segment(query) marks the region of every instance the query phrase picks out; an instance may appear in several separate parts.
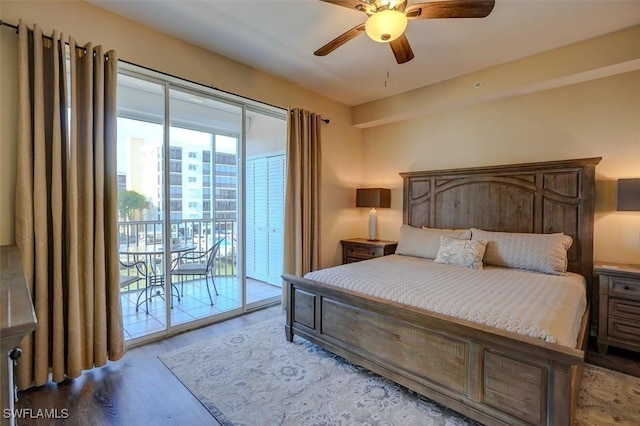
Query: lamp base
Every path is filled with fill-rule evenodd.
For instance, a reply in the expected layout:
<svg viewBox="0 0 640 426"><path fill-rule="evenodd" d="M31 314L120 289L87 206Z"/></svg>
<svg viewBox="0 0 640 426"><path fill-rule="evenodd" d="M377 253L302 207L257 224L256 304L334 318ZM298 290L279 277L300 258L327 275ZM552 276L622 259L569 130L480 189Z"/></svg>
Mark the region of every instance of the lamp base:
<svg viewBox="0 0 640 426"><path fill-rule="evenodd" d="M369 233L368 240L371 241L376 241L378 240L377 235L377 212L375 208L370 209L369 220Z"/></svg>

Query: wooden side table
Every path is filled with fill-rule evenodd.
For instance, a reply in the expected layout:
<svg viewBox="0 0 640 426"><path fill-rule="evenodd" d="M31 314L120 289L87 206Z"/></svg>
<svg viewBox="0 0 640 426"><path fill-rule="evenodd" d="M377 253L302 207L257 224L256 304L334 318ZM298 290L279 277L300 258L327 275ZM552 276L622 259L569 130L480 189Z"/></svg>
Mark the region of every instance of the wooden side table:
<svg viewBox="0 0 640 426"><path fill-rule="evenodd" d="M394 241L380 240L372 241L362 238L355 238L351 239L340 240L343 248L343 264L351 263L380 257L395 253L398 242Z"/></svg>
<svg viewBox="0 0 640 426"><path fill-rule="evenodd" d="M0 302L2 306L0 310L0 345L1 349L0 358L0 404L3 414L0 419L0 425L7 425L12 426L17 423L14 415L14 404L17 393L13 380L14 376L13 367L21 355L20 343L23 337L34 331L36 327L36 318L30 293L28 289L23 270L22 262L18 248L14 245L10 246L2 245L0 249Z"/></svg>
<svg viewBox="0 0 640 426"><path fill-rule="evenodd" d="M599 321L597 342L599 354L606 354L609 345L640 352L640 267L626 264L594 262L594 270L599 276Z"/></svg>

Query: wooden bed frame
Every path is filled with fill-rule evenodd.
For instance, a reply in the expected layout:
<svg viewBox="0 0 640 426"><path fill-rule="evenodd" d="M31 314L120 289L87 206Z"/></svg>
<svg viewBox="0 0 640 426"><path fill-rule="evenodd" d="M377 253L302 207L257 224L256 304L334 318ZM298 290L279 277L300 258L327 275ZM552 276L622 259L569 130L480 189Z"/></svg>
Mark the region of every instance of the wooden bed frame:
<svg viewBox="0 0 640 426"><path fill-rule="evenodd" d="M584 314L576 349L562 346L338 288L327 284L285 274L286 288L286 338L292 342L294 334L302 337L471 418L488 425L572 425L574 419L588 334L589 308ZM595 167L601 158L583 159L488 167L401 173L404 181L404 224L442 228L478 228L493 231L547 233L562 232L575 238L569 253L569 270L584 275L588 284L587 295L591 295Z"/></svg>

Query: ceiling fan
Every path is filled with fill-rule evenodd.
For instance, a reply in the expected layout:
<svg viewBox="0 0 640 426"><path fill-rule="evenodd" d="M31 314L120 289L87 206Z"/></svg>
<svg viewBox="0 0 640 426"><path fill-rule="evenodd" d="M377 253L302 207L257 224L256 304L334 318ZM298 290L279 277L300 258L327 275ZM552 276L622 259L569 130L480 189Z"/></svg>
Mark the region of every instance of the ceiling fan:
<svg viewBox="0 0 640 426"><path fill-rule="evenodd" d="M413 59L414 55L407 38L404 32L409 20L424 19L459 18L482 18L488 16L494 8L495 0L450 0L419 3L407 5L407 0L321 0L321 1L348 8L368 15L366 22L358 25L332 40L313 53L317 56L325 56L342 45L364 32L375 41L389 44L399 65Z"/></svg>

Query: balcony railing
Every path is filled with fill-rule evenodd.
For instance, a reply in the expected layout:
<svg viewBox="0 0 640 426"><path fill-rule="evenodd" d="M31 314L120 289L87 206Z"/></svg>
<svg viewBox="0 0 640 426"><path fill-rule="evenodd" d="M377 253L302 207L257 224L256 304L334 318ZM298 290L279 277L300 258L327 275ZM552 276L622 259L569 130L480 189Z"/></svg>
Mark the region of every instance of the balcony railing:
<svg viewBox="0 0 640 426"><path fill-rule="evenodd" d="M169 225L172 245L179 244L195 245L194 251L205 252L219 240L224 239L217 253L215 261L215 276L235 276L237 271L237 221L219 221L204 219L190 219L188 220L172 220ZM118 222L119 242L120 252L124 253L129 252L131 248L138 246L147 246L157 244L162 244L164 239L163 222L159 221L132 221ZM145 285L144 279L122 290L139 290ZM122 268L121 275L135 275L139 272L134 268ZM121 254L121 259L126 263L130 263L135 260L131 254ZM155 266L162 270L160 264Z"/></svg>

